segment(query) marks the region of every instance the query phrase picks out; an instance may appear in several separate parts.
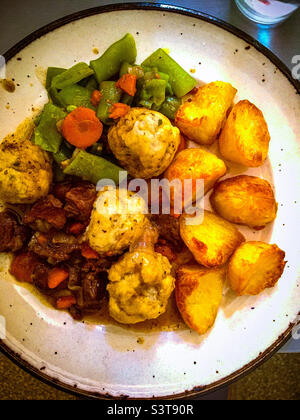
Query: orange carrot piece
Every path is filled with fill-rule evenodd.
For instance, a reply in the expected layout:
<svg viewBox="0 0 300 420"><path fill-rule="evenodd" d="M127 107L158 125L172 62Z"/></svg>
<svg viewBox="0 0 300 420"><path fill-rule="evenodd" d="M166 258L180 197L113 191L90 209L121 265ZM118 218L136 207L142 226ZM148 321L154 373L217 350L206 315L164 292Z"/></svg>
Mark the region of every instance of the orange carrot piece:
<svg viewBox="0 0 300 420"><path fill-rule="evenodd" d="M76 300L75 296L71 295L69 296L65 296L61 297L56 300L56 308L59 309L67 309L76 304Z"/></svg>
<svg viewBox="0 0 300 420"><path fill-rule="evenodd" d="M103 130L103 126L101 122L97 117L95 112L91 109L82 107L78 107L67 116L64 120L62 127L62 131L63 135L69 143L73 145L78 148L84 149L92 145L97 142L100 138L102 134Z"/></svg>
<svg viewBox="0 0 300 420"><path fill-rule="evenodd" d="M33 282L32 278L32 274L36 266L39 262L38 258L29 252L25 252L15 256L13 260L9 271L18 281L23 282L31 283Z"/></svg>
<svg viewBox="0 0 300 420"><path fill-rule="evenodd" d="M57 267L54 267L50 272L48 276L48 286L50 289L54 289L57 287L64 281L69 277L69 273L65 269Z"/></svg>
<svg viewBox="0 0 300 420"><path fill-rule="evenodd" d="M122 103L116 103L112 105L109 110L109 117L113 119L117 119L124 116L129 112L130 108L131 107L127 105Z"/></svg>
<svg viewBox="0 0 300 420"><path fill-rule="evenodd" d="M95 251L94 251L86 242L82 244L81 251L82 256L87 259L97 259L99 258L99 254Z"/></svg>
<svg viewBox="0 0 300 420"><path fill-rule="evenodd" d="M86 225L82 224L84 223L76 222L70 226L69 231L70 233L75 235L76 236L82 233L85 228Z"/></svg>
<svg viewBox="0 0 300 420"><path fill-rule="evenodd" d="M48 241L47 237L44 234L40 233L39 233L37 238L37 242L41 245L43 245L47 243Z"/></svg>
<svg viewBox="0 0 300 420"><path fill-rule="evenodd" d="M97 107L99 105L102 94L101 93L99 90L94 90L92 93L91 98L92 99L90 99L93 106Z"/></svg>
<svg viewBox="0 0 300 420"><path fill-rule="evenodd" d="M136 75L128 74L129 73L125 74L117 81L116 86L118 87L128 94L128 95L133 96L136 94L136 87L137 77Z"/></svg>

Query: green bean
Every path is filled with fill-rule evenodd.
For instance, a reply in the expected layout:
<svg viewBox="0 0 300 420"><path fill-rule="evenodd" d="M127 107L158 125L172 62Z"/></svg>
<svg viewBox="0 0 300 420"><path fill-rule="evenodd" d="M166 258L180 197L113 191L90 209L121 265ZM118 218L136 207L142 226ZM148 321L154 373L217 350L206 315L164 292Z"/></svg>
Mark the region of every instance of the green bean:
<svg viewBox="0 0 300 420"><path fill-rule="evenodd" d="M174 92L177 97L182 97L190 91L196 86L196 80L191 76L174 60L161 48L156 51L143 62L141 66L150 67L157 67L158 71L165 73L169 75L169 81L172 88Z"/></svg>
<svg viewBox="0 0 300 420"><path fill-rule="evenodd" d="M97 116L103 123L108 125L114 123L109 117L109 110L112 105L120 101L122 93L121 89L116 86L116 82L110 81L103 81L100 85L101 98L97 110Z"/></svg>
<svg viewBox="0 0 300 420"><path fill-rule="evenodd" d="M126 93L124 93L121 98L121 102L127 105L131 106L133 102L134 98L134 97Z"/></svg>
<svg viewBox="0 0 300 420"><path fill-rule="evenodd" d="M138 79L144 76L144 72L142 67L137 65L132 65L127 62L123 62L121 66L120 72L119 75L121 77L125 74L132 74L136 76L137 78Z"/></svg>
<svg viewBox="0 0 300 420"><path fill-rule="evenodd" d="M53 153L53 159L54 159L56 163L60 164L62 162L71 158L72 156L72 149L69 149L66 145L65 143L62 143L58 152L57 153Z"/></svg>
<svg viewBox="0 0 300 420"><path fill-rule="evenodd" d="M53 174L54 182L62 182L66 177L66 176L63 172L60 166L55 162L53 164Z"/></svg>
<svg viewBox="0 0 300 420"><path fill-rule="evenodd" d="M63 138L61 134L57 129L56 123L61 120L65 118L67 114L63 110L52 104L48 103L44 107L39 124L35 129L33 142L38 145L44 150L54 153L58 153Z"/></svg>
<svg viewBox="0 0 300 420"><path fill-rule="evenodd" d="M81 178L84 180L97 184L99 180L104 179L108 179L113 180L117 185L119 182L119 173L124 169L99 156L94 155L83 150L76 150L68 166L63 170L64 174L76 176Z"/></svg>
<svg viewBox="0 0 300 420"><path fill-rule="evenodd" d="M94 72L86 63L82 62L78 63L69 69L57 75L52 79L51 86L52 88L61 89L62 89L66 87L77 83L86 78L94 74Z"/></svg>
<svg viewBox="0 0 300 420"><path fill-rule="evenodd" d="M98 82L97 81L94 77L90 77L89 81L88 82L85 87L91 92L95 91L93 90L98 90L99 88Z"/></svg>
<svg viewBox="0 0 300 420"><path fill-rule="evenodd" d="M53 67L48 67L47 71L46 82L46 89L49 90L51 86L52 81L54 77L66 71L67 70L63 68Z"/></svg>
<svg viewBox="0 0 300 420"><path fill-rule="evenodd" d="M113 44L106 50L102 56L97 59L90 62L90 65L94 71L99 84L104 81L108 80L118 73L119 73L122 63L126 61L131 64L135 62L137 54L136 46L135 41L132 35L128 33L121 39Z"/></svg>
<svg viewBox="0 0 300 420"><path fill-rule="evenodd" d="M181 99L174 97L167 97L166 99L160 108L159 111L170 119L173 120L175 119L175 115L182 102Z"/></svg>
<svg viewBox="0 0 300 420"><path fill-rule="evenodd" d="M146 80L139 94L138 105L148 108L150 107L152 109L158 110L165 100L165 94L167 83L165 80L159 79L153 79L151 80Z"/></svg>
<svg viewBox="0 0 300 420"><path fill-rule="evenodd" d="M90 98L91 100L91 91L84 87L75 84L75 85L68 86L64 88L58 93L57 92L57 97L61 104L66 108L71 105L77 106L77 107L81 106L95 110L95 107L91 103Z"/></svg>

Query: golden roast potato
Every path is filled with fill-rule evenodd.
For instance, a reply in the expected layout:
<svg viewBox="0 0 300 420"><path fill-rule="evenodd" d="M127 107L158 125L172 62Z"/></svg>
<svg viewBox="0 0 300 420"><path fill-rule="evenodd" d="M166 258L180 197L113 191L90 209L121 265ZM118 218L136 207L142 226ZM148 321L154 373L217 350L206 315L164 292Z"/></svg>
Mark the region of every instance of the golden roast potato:
<svg viewBox="0 0 300 420"><path fill-rule="evenodd" d="M175 123L182 133L192 140L200 144L204 144L208 145L213 143L216 139L223 125L228 110L232 104L232 103L237 91L231 84L220 81L216 81L199 88L196 94L189 100L180 107L176 114Z"/></svg>
<svg viewBox="0 0 300 420"><path fill-rule="evenodd" d="M271 185L266 180L253 176L242 175L224 180L216 184L210 198L211 204L214 210L222 217L231 222L246 225L255 229L261 229L276 218L277 209L277 205Z"/></svg>
<svg viewBox="0 0 300 420"><path fill-rule="evenodd" d="M178 198L184 204L184 197L187 202L195 202L197 190L196 180L204 180L204 194L206 194L214 185L217 180L225 174L227 169L225 163L215 155L209 152L199 148L191 148L183 150L177 154L175 158L163 176L170 182L177 179L182 183L182 192L172 188L170 196L171 206L174 207L174 200ZM187 184L184 189L184 180L192 179L191 189Z"/></svg>
<svg viewBox="0 0 300 420"><path fill-rule="evenodd" d="M225 268L221 267L208 269L197 265L184 265L177 270L176 275L176 282L175 293L177 306L185 322L191 329L195 330L200 334L205 334L214 324L223 295L223 286L226 274Z"/></svg>
<svg viewBox="0 0 300 420"><path fill-rule="evenodd" d="M226 122L219 139L219 145L221 154L228 160L250 167L257 167L263 164L268 154L270 138L267 124L261 111L253 104L247 100L243 100L234 106Z"/></svg>
<svg viewBox="0 0 300 420"><path fill-rule="evenodd" d="M198 224L193 224L196 222L189 220L195 216L183 214L180 219L180 233L183 240L194 256L195 260L200 264L206 267L213 267L225 264L234 251L241 243L245 241L244 237L232 224L211 212L205 210L202 223Z"/></svg>
<svg viewBox="0 0 300 420"><path fill-rule="evenodd" d="M281 250L278 246L256 241L252 241L250 242L246 242L236 249L229 262L227 275L231 288L239 295L256 295L262 292L264 289L274 287L282 274L286 263L284 260L285 256L285 252Z"/></svg>

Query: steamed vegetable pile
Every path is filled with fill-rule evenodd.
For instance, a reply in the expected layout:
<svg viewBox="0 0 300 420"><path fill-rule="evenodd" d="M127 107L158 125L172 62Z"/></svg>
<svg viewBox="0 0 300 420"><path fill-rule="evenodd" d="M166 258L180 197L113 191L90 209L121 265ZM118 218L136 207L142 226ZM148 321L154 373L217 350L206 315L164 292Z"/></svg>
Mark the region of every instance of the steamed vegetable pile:
<svg viewBox="0 0 300 420"><path fill-rule="evenodd" d="M33 142L44 150L53 154L55 174L57 180L62 180L65 175L73 175L96 184L98 180L105 178L112 179L115 183L119 183L119 172L123 169L107 158L103 152L102 138L107 133L107 128L129 112L132 107L140 107L160 112L171 120L175 120L175 114L182 102L181 98L195 87L197 81L192 77L162 49L158 49L140 65L135 64L137 55L135 40L131 34L126 34L123 38L111 45L98 59L91 61L89 65L83 62L78 63L69 69L49 67L47 71L46 86L50 101L36 121L37 126L35 130Z"/></svg>

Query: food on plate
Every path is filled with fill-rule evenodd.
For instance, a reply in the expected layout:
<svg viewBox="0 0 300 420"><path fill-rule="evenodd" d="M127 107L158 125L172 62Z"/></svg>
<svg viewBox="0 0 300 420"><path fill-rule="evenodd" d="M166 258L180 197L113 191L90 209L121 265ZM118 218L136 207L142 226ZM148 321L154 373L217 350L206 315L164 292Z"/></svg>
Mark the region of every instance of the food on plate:
<svg viewBox="0 0 300 420"><path fill-rule="evenodd" d="M33 203L40 198L48 194L52 180L52 174L51 161L48 154L32 143L30 139L32 132L30 124L20 126L16 133L8 136L0 143L0 199L7 203L18 204Z"/></svg>
<svg viewBox="0 0 300 420"><path fill-rule="evenodd" d="M223 287L226 275L226 271L225 267L210 268L206 268L196 265L184 265L177 270L176 275L176 286L175 290L177 306L186 324L192 329L196 331L200 334L205 334L214 324L223 296Z"/></svg>
<svg viewBox="0 0 300 420"><path fill-rule="evenodd" d="M276 217L277 209L277 205L272 188L268 181L257 177L245 175L241 175L218 182L215 186L213 192L210 197L210 201L213 208L221 217L233 223L243 224L258 230L263 228L269 223L273 221Z"/></svg>
<svg viewBox="0 0 300 420"><path fill-rule="evenodd" d="M180 134L178 129L172 126L170 122L165 116L158 112L141 108L132 108L126 115L119 120L117 124L110 129L108 135L108 143L113 153L118 160L120 165L128 170L129 174L134 177L146 179L160 175L169 166L172 161L180 143Z"/></svg>
<svg viewBox="0 0 300 420"><path fill-rule="evenodd" d="M211 212L204 210L203 221L195 219L194 215L183 214L180 219L180 233L183 240L192 253L196 261L200 264L206 267L215 267L225 264L234 251L241 243L245 241L244 237L232 224Z"/></svg>
<svg viewBox="0 0 300 420"><path fill-rule="evenodd" d="M166 179L170 182L174 180L180 180L182 186L181 191L175 188L171 190L171 195L170 200L172 207L174 207L174 202L184 205L184 201L188 204L200 198L197 186L197 180L204 180L204 189L203 193L205 194L212 188L216 181L226 173L226 166L224 162L215 155L205 150L197 148L188 148L190 149L185 149L178 153L164 175ZM193 180L190 186L186 183L184 181L189 179Z"/></svg>
<svg viewBox="0 0 300 420"><path fill-rule="evenodd" d="M247 100L244 100L237 103L233 108L226 122L219 139L219 145L220 151L224 158L230 161L235 162L250 167L257 167L263 164L268 154L270 138L268 127L262 112L252 103Z"/></svg>
<svg viewBox="0 0 300 420"><path fill-rule="evenodd" d="M109 253L110 255L119 254L130 246L142 233L148 221L147 216L147 209L146 204L142 197L125 189L109 189L111 190L100 191L94 204L89 225L84 235L85 239L89 244L91 248L100 254L104 254Z"/></svg>
<svg viewBox="0 0 300 420"><path fill-rule="evenodd" d="M239 294L257 294L265 288L274 286L284 269L284 253L277 246L258 242L244 243L245 238L230 222L243 224L253 229L260 229L275 219L277 206L272 188L267 181L253 176L240 175L220 182L227 169L223 160L203 146L213 144L226 123L220 137L220 148L224 158L250 166L262 165L268 153L269 134L262 113L247 100L236 104L225 123L237 90L229 83L217 81L196 89L197 81L160 47L140 64L136 64L137 50L132 34L127 34L89 64L80 62L70 68L48 67L45 86L49 100L34 120L26 120L15 133L6 137L0 145L0 202L0 253L13 252L10 272L18 281L31 284L58 310L68 310L74 320L81 320L88 316L98 323L116 321L122 324L135 324L149 320L139 328L180 328L182 321L175 302L185 323L200 334L205 334L214 324L221 301L225 272L233 289ZM194 203L214 187L210 202L216 213L205 211L203 221ZM192 149L188 138L204 145ZM203 179L204 189L198 188Z"/></svg>
<svg viewBox="0 0 300 420"><path fill-rule="evenodd" d="M282 274L286 263L284 260L285 258L285 252L280 249L277 245L273 244L273 245L257 241L249 241L251 242L246 242L236 249L229 262L227 275L230 286L238 295L257 295L267 288L271 288L275 286Z"/></svg>
<svg viewBox="0 0 300 420"><path fill-rule="evenodd" d="M210 145L216 140L224 123L227 112L231 106L234 98L237 91L231 84L220 81L216 81L199 88L196 94L184 103L178 110L176 114L175 121L176 124L184 135L185 135L190 139L200 144Z"/></svg>
<svg viewBox="0 0 300 420"><path fill-rule="evenodd" d="M109 308L110 314L117 322L128 324L132 324L156 318L165 312L169 297L174 289L175 284L175 280L171 273L171 265L166 257L154 251L153 244L156 240L157 236L150 233L147 228L142 236L132 247L130 251L121 257L119 261L112 265L109 271L109 283L107 287L109 294Z"/></svg>

